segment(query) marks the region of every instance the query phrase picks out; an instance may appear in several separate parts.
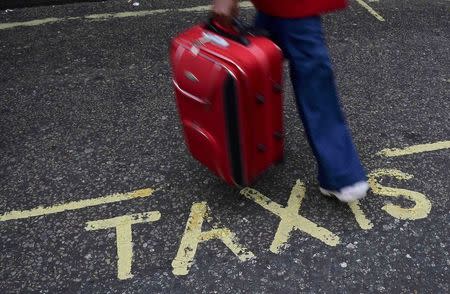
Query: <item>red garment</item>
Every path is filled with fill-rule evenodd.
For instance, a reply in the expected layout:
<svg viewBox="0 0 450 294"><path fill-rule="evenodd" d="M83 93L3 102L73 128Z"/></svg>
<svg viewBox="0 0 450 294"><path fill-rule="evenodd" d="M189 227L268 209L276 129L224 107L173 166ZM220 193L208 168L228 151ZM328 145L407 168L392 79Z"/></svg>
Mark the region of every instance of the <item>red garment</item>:
<svg viewBox="0 0 450 294"><path fill-rule="evenodd" d="M347 0L251 0L257 9L269 15L274 16L286 18L296 18L317 15L337 10L346 8L348 4L347 5Z"/></svg>

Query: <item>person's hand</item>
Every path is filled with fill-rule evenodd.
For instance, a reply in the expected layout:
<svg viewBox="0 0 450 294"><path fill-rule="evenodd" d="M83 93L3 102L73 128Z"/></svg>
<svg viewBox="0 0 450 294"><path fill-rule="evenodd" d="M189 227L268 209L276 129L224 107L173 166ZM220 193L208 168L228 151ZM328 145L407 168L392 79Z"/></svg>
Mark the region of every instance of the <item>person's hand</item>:
<svg viewBox="0 0 450 294"><path fill-rule="evenodd" d="M239 11L238 4L238 0L213 0L212 11L216 21L221 25L227 27L231 27L233 18L237 16Z"/></svg>

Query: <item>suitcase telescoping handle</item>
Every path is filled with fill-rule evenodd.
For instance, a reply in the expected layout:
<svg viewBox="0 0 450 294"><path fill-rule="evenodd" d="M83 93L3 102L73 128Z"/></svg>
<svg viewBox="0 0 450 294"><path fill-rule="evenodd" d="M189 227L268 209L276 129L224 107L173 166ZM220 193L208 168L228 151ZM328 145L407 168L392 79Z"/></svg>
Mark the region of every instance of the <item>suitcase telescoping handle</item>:
<svg viewBox="0 0 450 294"><path fill-rule="evenodd" d="M233 19L233 24L234 28L224 28L217 23L213 16L206 22L205 28L219 35L234 41L240 44L245 46L249 46L251 41L246 37L247 33L245 28L243 24L236 18Z"/></svg>

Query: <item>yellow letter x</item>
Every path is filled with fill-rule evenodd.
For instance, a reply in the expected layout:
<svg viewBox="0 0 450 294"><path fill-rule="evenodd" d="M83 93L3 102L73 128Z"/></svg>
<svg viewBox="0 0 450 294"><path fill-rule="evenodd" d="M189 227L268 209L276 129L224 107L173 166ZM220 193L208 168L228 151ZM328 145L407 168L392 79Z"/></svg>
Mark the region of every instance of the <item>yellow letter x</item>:
<svg viewBox="0 0 450 294"><path fill-rule="evenodd" d="M319 227L317 224L298 214L302 201L305 196L305 186L301 181L297 181L291 192L287 207L283 207L279 204L272 201L272 200L255 190L250 188L246 188L241 191L241 194L250 199L269 211L281 218L281 220L270 249L274 253L279 253L281 248L288 240L292 231L296 229L300 230L320 240L330 246L335 246L340 243L339 237L323 227Z"/></svg>

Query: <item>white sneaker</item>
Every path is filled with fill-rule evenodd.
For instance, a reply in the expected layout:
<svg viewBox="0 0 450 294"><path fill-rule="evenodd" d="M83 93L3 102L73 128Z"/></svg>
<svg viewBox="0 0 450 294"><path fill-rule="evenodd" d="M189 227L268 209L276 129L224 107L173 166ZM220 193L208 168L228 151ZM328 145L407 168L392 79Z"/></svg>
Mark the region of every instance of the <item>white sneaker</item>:
<svg viewBox="0 0 450 294"><path fill-rule="evenodd" d="M365 197L369 188L369 186L367 182L361 181L349 186L347 186L342 188L338 191L332 191L319 187L320 191L323 195L328 196L334 196L343 202L352 202Z"/></svg>

